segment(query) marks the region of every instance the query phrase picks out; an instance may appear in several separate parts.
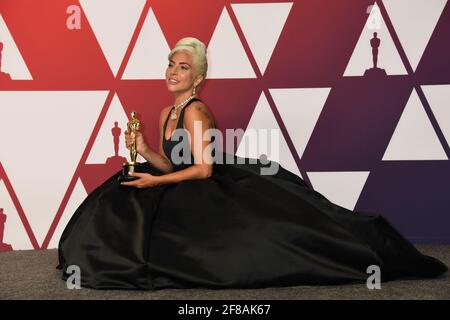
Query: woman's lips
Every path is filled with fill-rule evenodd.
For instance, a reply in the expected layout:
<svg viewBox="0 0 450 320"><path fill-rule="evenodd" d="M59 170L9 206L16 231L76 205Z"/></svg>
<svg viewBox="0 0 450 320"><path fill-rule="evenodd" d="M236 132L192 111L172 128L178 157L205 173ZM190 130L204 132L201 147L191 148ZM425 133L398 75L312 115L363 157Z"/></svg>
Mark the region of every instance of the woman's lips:
<svg viewBox="0 0 450 320"><path fill-rule="evenodd" d="M168 79L169 84L175 85L179 83L179 81L171 79Z"/></svg>

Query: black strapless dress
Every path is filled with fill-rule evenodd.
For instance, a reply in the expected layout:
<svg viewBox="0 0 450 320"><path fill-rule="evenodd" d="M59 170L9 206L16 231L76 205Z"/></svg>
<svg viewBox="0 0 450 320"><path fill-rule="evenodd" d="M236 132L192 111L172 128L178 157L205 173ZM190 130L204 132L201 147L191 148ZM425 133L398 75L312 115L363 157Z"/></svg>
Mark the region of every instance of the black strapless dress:
<svg viewBox="0 0 450 320"><path fill-rule="evenodd" d="M238 164L236 155L221 154L232 159L234 163L214 164L213 175L209 179L183 181L179 183L143 189L121 186L117 180L119 172L110 178L92 192L77 209L64 231L59 242L59 267L63 272L63 280L68 278L67 266L74 265L80 266L82 286L100 289L151 289L200 287L207 288L252 288L303 285L321 285L357 282L366 282L369 276L368 267L374 265L380 268L382 281L404 278L424 278L440 276L448 270L447 266L435 258L423 255L380 215L350 211L329 201L321 194L313 190L299 177L280 166L277 175L260 175L261 168L271 164L251 163ZM139 171L159 175L163 174L148 163L143 163ZM163 139L164 152L169 155L176 142ZM177 128L182 128L186 105L180 114ZM174 170L181 170L188 165L174 165Z"/></svg>

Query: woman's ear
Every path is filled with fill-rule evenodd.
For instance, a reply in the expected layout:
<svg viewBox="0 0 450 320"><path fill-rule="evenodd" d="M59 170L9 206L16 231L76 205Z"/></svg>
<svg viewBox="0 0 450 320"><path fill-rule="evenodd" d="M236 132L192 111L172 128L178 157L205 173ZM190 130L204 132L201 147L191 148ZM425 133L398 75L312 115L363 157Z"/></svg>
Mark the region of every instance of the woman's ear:
<svg viewBox="0 0 450 320"><path fill-rule="evenodd" d="M194 86L197 87L201 84L199 83L202 83L204 79L204 76L202 75L198 75L196 81L194 82Z"/></svg>

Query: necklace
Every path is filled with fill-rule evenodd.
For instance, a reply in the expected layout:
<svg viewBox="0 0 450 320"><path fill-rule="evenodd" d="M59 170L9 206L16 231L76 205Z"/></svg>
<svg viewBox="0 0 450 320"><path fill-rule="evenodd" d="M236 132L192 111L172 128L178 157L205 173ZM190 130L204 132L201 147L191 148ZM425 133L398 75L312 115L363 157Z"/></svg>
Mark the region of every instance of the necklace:
<svg viewBox="0 0 450 320"><path fill-rule="evenodd" d="M192 95L184 101L176 106L174 104L174 107L171 112L170 117L171 120L176 120L177 118L177 116L176 111L183 106L193 98L197 95L195 94Z"/></svg>

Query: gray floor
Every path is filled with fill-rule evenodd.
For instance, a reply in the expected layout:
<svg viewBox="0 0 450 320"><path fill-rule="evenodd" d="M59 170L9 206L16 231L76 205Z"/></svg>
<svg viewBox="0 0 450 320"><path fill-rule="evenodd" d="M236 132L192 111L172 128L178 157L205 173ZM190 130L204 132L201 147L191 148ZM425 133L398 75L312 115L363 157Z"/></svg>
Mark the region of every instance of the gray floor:
<svg viewBox="0 0 450 320"><path fill-rule="evenodd" d="M172 300L187 299L225 299L230 300L239 299L250 300L259 299L263 300L294 299L381 299L441 299L450 300L450 273L438 279L424 280L401 280L383 283L380 290L369 290L365 284L333 286L298 286L292 287L236 290L174 289L151 291L129 291L113 290L101 291L88 289L72 290L67 289L65 282L60 279L60 272L55 269L57 262L57 250L47 250L45 251L20 251L0 253L0 299L168 299ZM434 256L450 266L450 246L436 245L417 245L423 253Z"/></svg>

